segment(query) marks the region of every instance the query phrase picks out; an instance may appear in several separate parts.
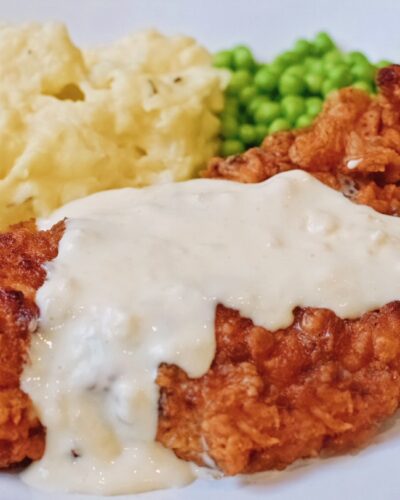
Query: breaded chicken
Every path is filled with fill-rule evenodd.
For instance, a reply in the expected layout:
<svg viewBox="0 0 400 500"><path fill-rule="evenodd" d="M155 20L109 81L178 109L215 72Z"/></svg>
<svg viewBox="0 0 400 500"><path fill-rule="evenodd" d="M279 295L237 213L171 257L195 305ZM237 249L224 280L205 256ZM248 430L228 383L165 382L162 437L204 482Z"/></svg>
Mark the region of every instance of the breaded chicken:
<svg viewBox="0 0 400 500"><path fill-rule="evenodd" d="M377 311L365 314L358 320L341 320L330 310L305 308L296 310L294 323L288 328L273 333L253 324L251 320L240 317L239 313L221 306L217 308L215 321L217 345L216 355L209 373L198 379L191 379L177 366L162 366L157 380L161 390L159 423L157 439L181 458L205 465L212 463L225 474L230 475L283 468L298 459L322 454L343 452L365 443L377 430L382 422L397 410L400 400L400 302L394 302Z"/></svg>
<svg viewBox="0 0 400 500"><path fill-rule="evenodd" d="M14 227L10 232L0 235L0 468L6 468L18 464L27 459L35 460L40 458L44 452L45 432L28 397L20 390L19 381L29 345L30 335L35 331L39 312L34 300L36 291L44 281L46 274L42 265L56 256L58 251L58 243L63 231L63 224L56 225L50 232L38 232L32 222Z"/></svg>
<svg viewBox="0 0 400 500"><path fill-rule="evenodd" d="M380 93L372 97L362 90L346 88L332 94L326 102L323 111L310 128L291 132L281 132L267 137L260 148L253 148L241 155L225 158L216 158L211 161L205 173L206 177L229 179L249 183L260 182L278 173L293 169L304 169L329 186L341 191L355 202L366 204L383 213L400 216L400 66L393 65L378 71L377 82Z"/></svg>
<svg viewBox="0 0 400 500"><path fill-rule="evenodd" d="M228 475L272 469L281 469L300 458L345 451L360 445L376 432L380 424L397 410L400 400L400 302L393 302L356 320L341 320L330 310L306 308L295 309L293 325L273 333L219 304L216 310L215 326L217 345L215 358L208 373L199 379L190 379L185 372L173 365L161 365L157 380L160 392L157 440L184 459L208 466L212 465ZM400 214L400 196L397 183L400 179L400 122L397 109L400 96L400 68L392 67L379 73L380 96L373 98L358 90L345 89L332 96L314 126L304 131L279 134L266 139L262 146L240 156L211 161L207 176L233 179L243 182L257 182L294 167L306 169L327 184L342 191L357 202L366 203L385 213ZM39 313L34 303L34 293L46 278L42 263L55 257L63 229L62 222L47 232L37 232L32 225L23 225L0 237L0 356L2 361L0 373L0 467L4 468L27 459L39 459L44 450L45 433L28 398L19 388L19 378Z"/></svg>
<svg viewBox="0 0 400 500"><path fill-rule="evenodd" d="M216 310L216 355L210 370L202 378L190 379L179 367L164 365L160 367L157 382L160 388L159 421L157 439L180 457L204 465L214 464L227 475L284 467L298 458L314 456L322 452L339 452L358 446L374 433L382 421L397 410L400 399L400 302L394 302L377 311L365 314L358 320L342 320L326 309L296 309L292 326L276 332L269 332L221 305ZM19 379L28 350L30 337L35 331L39 312L34 302L34 295L45 279L43 263L56 257L64 226L60 223L47 232L37 232L32 224L22 225L0 236L0 469L16 465L27 459L36 460L43 455L45 444L45 432L28 397L19 389Z"/></svg>

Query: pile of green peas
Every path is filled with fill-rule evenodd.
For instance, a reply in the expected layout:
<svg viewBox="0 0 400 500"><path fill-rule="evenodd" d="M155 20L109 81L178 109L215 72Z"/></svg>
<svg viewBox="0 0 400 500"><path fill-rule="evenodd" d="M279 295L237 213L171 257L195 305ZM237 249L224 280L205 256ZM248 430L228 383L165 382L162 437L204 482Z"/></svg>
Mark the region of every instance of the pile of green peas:
<svg viewBox="0 0 400 500"><path fill-rule="evenodd" d="M324 99L333 91L346 86L353 86L371 93L376 93L375 75L378 68L392 64L385 60L374 64L360 51L344 52L340 50L330 36L324 32L320 32L311 40L301 39L297 40L291 50L281 53L269 64L257 62L248 46L239 45L231 50L223 50L214 55L214 66L230 70L231 76L226 92L224 109L221 115L221 155L227 156L239 153L250 147L259 145L266 136L276 132L309 126L322 109Z"/></svg>

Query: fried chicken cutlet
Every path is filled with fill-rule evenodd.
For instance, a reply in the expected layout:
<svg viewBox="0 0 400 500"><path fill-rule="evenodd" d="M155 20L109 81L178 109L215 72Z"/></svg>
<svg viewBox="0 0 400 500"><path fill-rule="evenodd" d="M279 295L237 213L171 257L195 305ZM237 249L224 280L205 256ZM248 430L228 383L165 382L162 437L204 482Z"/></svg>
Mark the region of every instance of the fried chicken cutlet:
<svg viewBox="0 0 400 500"><path fill-rule="evenodd" d="M240 316L238 312L220 305L216 308L215 327L217 345L215 358L207 374L197 379L190 379L185 372L173 365L161 365L157 380L160 392L157 440L172 450L181 458L203 465L213 465L227 475L271 469L281 469L300 458L344 451L360 445L376 432L380 424L397 410L400 400L400 302L393 302L356 320L343 320L327 309L297 308L292 326L273 333ZM301 165L294 162L292 146L302 137L293 151L309 151L305 138L313 144L325 129L321 150L331 162L309 171L336 189L341 189L342 175L357 183L352 199L369 204L383 212L397 214L397 209L389 210L392 200L385 188L391 184L397 190L394 163L386 159L391 146L386 141L392 127L396 131L395 110L398 68L391 68L391 76L379 77L385 92L375 100L358 91L344 90L333 96L315 126L306 131L290 134L279 134L266 140L262 148L256 148L241 156L226 160L218 159L211 162L207 175L247 182L258 182L284 170L314 165L314 159ZM2 361L0 373L0 467L5 468L27 459L36 460L44 453L45 434L28 397L19 389L19 379L38 315L33 296L46 277L41 264L55 257L63 229L62 223L47 232L38 232L30 224L17 227L0 237L0 354ZM358 158L345 156L354 125L364 139L356 153L363 152L362 162L347 173L345 163ZM339 137L344 125L318 126L329 115L329 121L348 105L351 109L344 133ZM380 126L369 134L357 125L366 113L370 117L363 120L369 123L372 115L379 118ZM366 170L369 163L367 151L377 155L384 148L380 170ZM356 196L372 182L380 196L361 199ZM331 113L335 101L340 108ZM330 138L328 130L337 132ZM385 130L384 139L377 140ZM376 203L383 199L384 207Z"/></svg>
<svg viewBox="0 0 400 500"><path fill-rule="evenodd" d="M284 467L299 458L317 455L322 452L340 452L362 444L376 431L380 423L397 410L400 400L400 302L394 302L354 320L342 320L329 310L307 308L295 310L293 325L277 332L270 332L222 305L217 306L215 324L217 345L215 358L209 372L201 378L191 380L178 366L161 365L157 381L160 388L159 419L157 439L180 457L206 466L211 461L227 475ZM19 387L19 379L27 354L30 335L34 335L39 312L34 302L34 295L45 279L43 263L56 257L64 225L60 223L47 232L36 231L33 224L21 225L0 236L0 358L0 469L16 465L27 459L36 460L44 454L45 433L29 398Z"/></svg>

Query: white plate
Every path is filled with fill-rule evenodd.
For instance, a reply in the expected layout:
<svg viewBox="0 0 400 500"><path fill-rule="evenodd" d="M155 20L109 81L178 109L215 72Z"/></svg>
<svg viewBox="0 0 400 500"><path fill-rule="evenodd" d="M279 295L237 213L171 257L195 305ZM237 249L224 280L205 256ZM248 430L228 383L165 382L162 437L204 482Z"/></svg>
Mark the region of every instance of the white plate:
<svg viewBox="0 0 400 500"><path fill-rule="evenodd" d="M141 28L155 27L166 32L191 34L211 49L229 47L240 42L247 43L254 48L258 56L267 60L279 51L289 47L298 36L308 37L325 28L346 48L363 50L374 58L400 59L400 3L396 0L380 0L375 2L357 0L143 0L0 0L0 21L21 21L59 19L67 23L74 39L80 44L104 43ZM214 500L222 498L248 500L266 497L270 500L337 500L400 500L400 420L387 427L369 447L355 454L331 459L309 461L296 465L284 472L263 473L256 476L219 480L200 480L186 488L118 498L141 500L197 500L201 499ZM48 495L31 490L18 481L17 476L2 474L0 478L0 500L81 500L95 497Z"/></svg>

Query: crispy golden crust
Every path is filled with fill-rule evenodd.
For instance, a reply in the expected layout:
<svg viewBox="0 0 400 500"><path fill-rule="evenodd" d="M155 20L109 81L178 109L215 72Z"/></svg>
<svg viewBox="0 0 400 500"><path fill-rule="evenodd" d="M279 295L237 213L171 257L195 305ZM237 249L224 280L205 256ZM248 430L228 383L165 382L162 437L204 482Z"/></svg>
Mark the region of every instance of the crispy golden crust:
<svg viewBox="0 0 400 500"><path fill-rule="evenodd" d="M241 182L260 182L280 172L298 168L306 170L331 187L342 191L356 202L370 205L380 212L392 215L400 215L400 66L394 65L380 70L377 78L380 94L375 97L371 97L363 91L351 88L343 89L333 94L326 102L323 111L310 128L293 132L283 132L267 137L260 148L253 148L241 155L226 158L216 158L211 161L204 175L208 177L229 179Z"/></svg>
<svg viewBox="0 0 400 500"><path fill-rule="evenodd" d="M243 318L235 311L218 306L216 314L217 353L211 368L205 376L192 380L177 366L162 366L157 380L161 390L159 423L157 439L176 453L181 458L193 461L200 465L208 465L210 460L226 474L248 473L270 469L282 469L297 459L321 454L342 452L362 444L376 431L380 423L396 411L400 400L400 302L394 302L375 312L365 314L358 321L342 320L329 310L308 308L296 310L294 323L289 328L272 333Z"/></svg>
<svg viewBox="0 0 400 500"><path fill-rule="evenodd" d="M16 226L8 233L0 234L0 468L6 468L28 459L35 460L41 457L44 450L45 432L40 423L29 399L19 388L19 381L29 344L30 335L35 329L39 312L34 302L35 292L45 279L45 271L41 265L57 255L58 243L63 231L63 223L57 225L49 232L38 232L32 222Z"/></svg>

